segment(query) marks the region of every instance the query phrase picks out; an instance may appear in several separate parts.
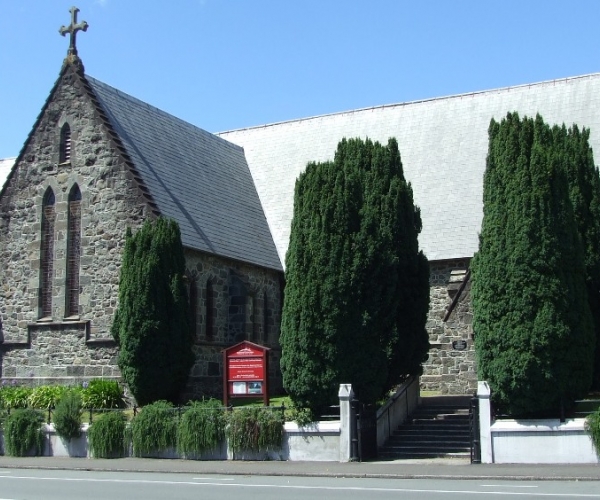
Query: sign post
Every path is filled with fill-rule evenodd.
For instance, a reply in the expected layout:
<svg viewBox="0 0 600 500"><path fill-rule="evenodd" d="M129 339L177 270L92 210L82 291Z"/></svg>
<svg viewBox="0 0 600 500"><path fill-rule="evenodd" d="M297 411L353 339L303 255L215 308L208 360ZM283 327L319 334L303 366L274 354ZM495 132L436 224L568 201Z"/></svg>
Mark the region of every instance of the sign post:
<svg viewBox="0 0 600 500"><path fill-rule="evenodd" d="M262 397L265 406L269 406L268 381L268 348L248 341L244 341L223 350L224 381L223 394L224 405L228 406L230 398L249 398L253 397L258 398Z"/></svg>

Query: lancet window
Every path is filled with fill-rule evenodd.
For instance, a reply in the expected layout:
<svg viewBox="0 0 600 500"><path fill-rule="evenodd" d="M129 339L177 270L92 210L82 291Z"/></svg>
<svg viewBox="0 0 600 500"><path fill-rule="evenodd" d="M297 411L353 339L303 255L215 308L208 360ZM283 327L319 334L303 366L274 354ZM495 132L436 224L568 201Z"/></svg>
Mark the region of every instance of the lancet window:
<svg viewBox="0 0 600 500"><path fill-rule="evenodd" d="M68 221L67 244L66 281L66 294L65 314L67 317L72 316L77 316L79 312L80 272L81 238L81 191L76 183L70 191L68 202Z"/></svg>
<svg viewBox="0 0 600 500"><path fill-rule="evenodd" d="M69 124L65 123L61 129L60 138L60 144L59 163L67 163L71 161L71 149L72 145L71 140L71 132Z"/></svg>
<svg viewBox="0 0 600 500"><path fill-rule="evenodd" d="M52 301L54 250L54 240L56 213L55 210L55 196L52 189L48 188L43 198L42 207L41 241L40 254L40 292L39 296L40 308L40 317L52 317Z"/></svg>

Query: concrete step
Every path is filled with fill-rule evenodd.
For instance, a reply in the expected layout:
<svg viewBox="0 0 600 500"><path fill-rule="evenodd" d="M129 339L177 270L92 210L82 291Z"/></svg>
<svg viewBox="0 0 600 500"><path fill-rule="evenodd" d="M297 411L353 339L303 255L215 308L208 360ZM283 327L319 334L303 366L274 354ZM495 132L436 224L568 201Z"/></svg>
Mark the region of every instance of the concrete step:
<svg viewBox="0 0 600 500"><path fill-rule="evenodd" d="M394 451L414 450L431 451L441 452L464 451L470 450L470 441L452 441L443 443L428 441L421 441L419 442L388 442L382 449L389 452Z"/></svg>
<svg viewBox="0 0 600 500"><path fill-rule="evenodd" d="M389 453L382 449L378 454L378 459L383 460L395 460L424 459L447 458L457 458L466 459L470 458L470 452L447 453L445 452L437 453L423 452L403 453L393 452Z"/></svg>
<svg viewBox="0 0 600 500"><path fill-rule="evenodd" d="M420 407L412 414L407 422L394 431L387 443L379 450L378 457L384 459L433 458L470 458L470 425L469 416L470 396L441 396L443 397L422 398Z"/></svg>
<svg viewBox="0 0 600 500"><path fill-rule="evenodd" d="M434 442L438 443L455 442L470 443L470 437L469 433L463 433L450 436L443 436L432 434L421 434L399 433L391 436L386 444L393 443L397 443L408 442L412 443L417 442Z"/></svg>
<svg viewBox="0 0 600 500"><path fill-rule="evenodd" d="M469 432L469 425L460 425L449 423L437 423L415 422L399 428L398 430L402 429L404 430L421 431L425 432L429 430L432 431L436 431L439 433L447 432L464 431Z"/></svg>
<svg viewBox="0 0 600 500"><path fill-rule="evenodd" d="M420 407L433 406L449 406L461 408L469 408L472 396L468 395L448 395L446 396L436 396L422 397L420 403Z"/></svg>
<svg viewBox="0 0 600 500"><path fill-rule="evenodd" d="M444 415L458 417L464 417L469 415L469 409L464 409L442 408L429 407L427 408L422 408L417 410L414 414L421 415Z"/></svg>

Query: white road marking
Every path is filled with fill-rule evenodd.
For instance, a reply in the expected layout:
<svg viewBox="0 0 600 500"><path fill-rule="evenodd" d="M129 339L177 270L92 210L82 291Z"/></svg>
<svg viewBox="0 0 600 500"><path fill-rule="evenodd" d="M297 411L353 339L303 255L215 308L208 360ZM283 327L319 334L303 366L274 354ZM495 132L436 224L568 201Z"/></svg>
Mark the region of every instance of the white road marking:
<svg viewBox="0 0 600 500"><path fill-rule="evenodd" d="M442 494L466 494L481 495L483 491L468 490L427 489L367 487L321 486L285 485L263 484L248 484L244 483L229 484L191 481L140 480L120 479L74 478L55 478L24 476L4 476L0 480L22 479L48 481L77 482L118 483L143 484L179 485L200 486L212 486L246 488L262 488L308 490L343 491L376 492L419 493ZM486 491L485 494L494 495L514 496L578 498L600 498L600 494L556 493L524 492L498 491Z"/></svg>
<svg viewBox="0 0 600 500"><path fill-rule="evenodd" d="M515 485L495 484L484 484L479 486L484 487L489 487L508 488L538 488L538 486L536 485Z"/></svg>
<svg viewBox="0 0 600 500"><path fill-rule="evenodd" d="M193 480L198 480L211 481L209 480L218 481L233 481L236 479L232 478L220 478L202 477L194 477Z"/></svg>

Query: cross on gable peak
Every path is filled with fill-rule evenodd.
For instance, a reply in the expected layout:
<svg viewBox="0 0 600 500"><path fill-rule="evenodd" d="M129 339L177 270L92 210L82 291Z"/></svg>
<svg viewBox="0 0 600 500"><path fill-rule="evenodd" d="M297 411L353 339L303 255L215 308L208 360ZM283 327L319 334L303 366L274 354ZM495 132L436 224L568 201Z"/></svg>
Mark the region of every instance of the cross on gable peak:
<svg viewBox="0 0 600 500"><path fill-rule="evenodd" d="M77 15L79 11L78 7L73 6L70 10L71 16L71 22L69 26L63 26L59 29L59 33L64 37L68 32L70 35L70 43L68 53L68 57L76 58L77 54L76 41L76 35L78 31L87 31L89 24L85 21L80 22L82 23L77 23Z"/></svg>

